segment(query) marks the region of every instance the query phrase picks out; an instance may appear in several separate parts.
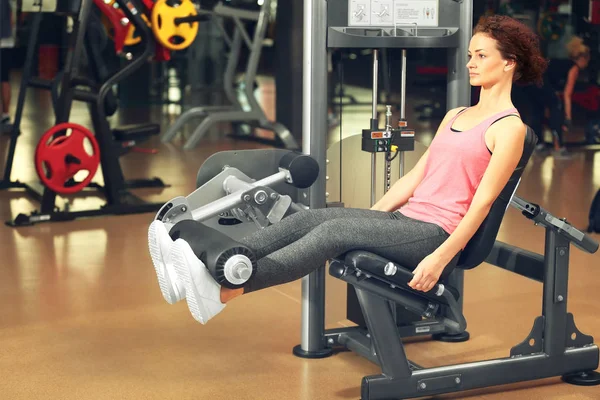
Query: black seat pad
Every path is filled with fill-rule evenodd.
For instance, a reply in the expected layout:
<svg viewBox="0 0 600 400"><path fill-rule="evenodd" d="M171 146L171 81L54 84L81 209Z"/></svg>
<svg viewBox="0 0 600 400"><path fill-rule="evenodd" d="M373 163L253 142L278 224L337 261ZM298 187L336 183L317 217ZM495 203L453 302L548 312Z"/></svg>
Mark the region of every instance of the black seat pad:
<svg viewBox="0 0 600 400"><path fill-rule="evenodd" d="M118 141L141 140L148 138L149 136L156 135L160 133L160 125L153 123L148 123L144 124L132 124L120 126L113 129L113 134L114 138Z"/></svg>
<svg viewBox="0 0 600 400"><path fill-rule="evenodd" d="M412 270L402 266L394 261L394 263L398 269L395 275L389 276L385 275L384 270L385 266L392 261L373 253L365 251L352 251L343 256L343 263L347 266L375 276L379 279L387 283L395 285L402 286L402 290L408 290L424 296L428 298L441 299L433 293L425 293L420 291L416 291L406 285L413 278ZM453 296L457 301L460 297L459 292L456 288L450 286L443 282L439 282L444 284L444 286Z"/></svg>

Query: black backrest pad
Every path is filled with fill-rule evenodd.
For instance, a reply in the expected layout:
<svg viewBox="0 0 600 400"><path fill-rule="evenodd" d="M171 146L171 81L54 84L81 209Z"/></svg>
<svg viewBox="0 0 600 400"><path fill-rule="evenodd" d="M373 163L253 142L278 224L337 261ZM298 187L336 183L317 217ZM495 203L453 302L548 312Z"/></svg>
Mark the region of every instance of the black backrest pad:
<svg viewBox="0 0 600 400"><path fill-rule="evenodd" d="M463 269L470 269L475 267L483 262L491 250L496 239L503 217L518 183L535 147L537 140L535 133L531 128L527 127L525 140L522 157L508 182L492 206L488 215L461 254L457 267Z"/></svg>

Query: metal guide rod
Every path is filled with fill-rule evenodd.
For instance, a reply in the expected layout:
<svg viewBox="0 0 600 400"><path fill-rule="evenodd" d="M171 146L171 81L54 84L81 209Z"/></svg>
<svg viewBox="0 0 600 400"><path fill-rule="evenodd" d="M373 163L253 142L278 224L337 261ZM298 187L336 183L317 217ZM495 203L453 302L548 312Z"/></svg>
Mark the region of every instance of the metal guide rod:
<svg viewBox="0 0 600 400"><path fill-rule="evenodd" d="M303 92L302 127L303 152L312 156L318 163L321 172L317 180L311 187L309 193L309 208L326 208L326 183L325 179L327 142L327 53L326 45L327 29L327 2L323 0L304 0L303 38ZM325 264L315 271L302 279L302 303L301 344L294 349L294 353L298 355L316 355L323 354L325 347L324 337L325 325Z"/></svg>
<svg viewBox="0 0 600 400"><path fill-rule="evenodd" d="M406 107L406 83L407 61L407 50L403 48L402 53L401 76L401 92L400 113L400 117L403 121L406 117L405 115ZM402 150L399 155L399 178L402 178L404 176L405 162L405 154Z"/></svg>
<svg viewBox="0 0 600 400"><path fill-rule="evenodd" d="M378 50L374 48L373 53L373 75L372 98L372 124L371 129L378 129L377 116L378 90L378 71L379 57ZM371 155L371 196L370 203L372 207L375 204L376 194L376 154L374 151Z"/></svg>
<svg viewBox="0 0 600 400"><path fill-rule="evenodd" d="M385 181L384 192L386 192L390 189L391 183L391 162L389 158L389 153L386 153L385 162ZM386 105L385 128L386 132L393 130L392 123L392 116L391 105Z"/></svg>

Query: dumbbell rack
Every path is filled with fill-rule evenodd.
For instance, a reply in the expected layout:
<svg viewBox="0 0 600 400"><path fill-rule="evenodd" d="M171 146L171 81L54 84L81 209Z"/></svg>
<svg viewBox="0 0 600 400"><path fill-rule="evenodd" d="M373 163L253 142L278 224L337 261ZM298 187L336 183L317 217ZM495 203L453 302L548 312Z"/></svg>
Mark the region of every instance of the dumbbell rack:
<svg viewBox="0 0 600 400"><path fill-rule="evenodd" d="M41 203L40 211L33 211L30 215L20 214L13 220L6 222L10 226L23 226L41 222L69 221L79 218L112 214L117 215L157 211L163 203L147 203L130 193L127 189L146 187L165 187L166 185L159 179L125 181L118 159L123 153L123 140L127 141L128 131L137 136L149 135L158 133L159 127L152 124L111 130L106 114L106 99L112 92L113 86L142 66L153 53L154 42L148 27L142 20L134 5L128 0L119 0L129 19L139 29L144 47L138 56L104 82L98 90L90 85L88 79L80 77L78 69L84 47L90 46L86 33L92 8L93 0L55 1L28 0L23 2L22 11L33 13L33 23L19 95L14 125L12 131L4 177L0 184L0 189L23 189L33 198ZM90 106L91 117L101 154L101 164L104 181L104 186L92 182L86 189L95 189L106 197L106 204L99 208L79 211L61 210L56 205L56 193L47 187L11 180L12 167L25 99L25 94L29 86L52 90L56 125L69 120L71 108L74 100L86 101ZM74 23L64 70L61 76L53 82L43 82L32 77L33 60L38 38L41 19L44 12L60 13L74 17ZM89 90L77 89L79 85L87 85ZM117 138L117 131L125 138Z"/></svg>

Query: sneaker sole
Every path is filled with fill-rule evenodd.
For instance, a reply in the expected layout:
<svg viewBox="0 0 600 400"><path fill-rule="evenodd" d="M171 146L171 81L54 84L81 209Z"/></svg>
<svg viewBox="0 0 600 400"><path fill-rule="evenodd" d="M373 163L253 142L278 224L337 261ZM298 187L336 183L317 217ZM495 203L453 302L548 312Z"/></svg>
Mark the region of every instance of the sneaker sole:
<svg viewBox="0 0 600 400"><path fill-rule="evenodd" d="M158 231L163 231L170 240L165 228L160 221L154 220L150 226L148 236L149 249L153 264L156 274L160 289L165 300L170 304L174 304L180 300L173 288L173 283L170 279L162 250L164 243L161 243L161 237L165 236Z"/></svg>
<svg viewBox="0 0 600 400"><path fill-rule="evenodd" d="M198 287L203 287L203 285L210 285L214 279L204 264L196 256L188 243L181 239L177 239L174 244L172 251L172 257L177 274L180 280L185 286L188 308L194 319L202 324L206 324L212 317L221 311L224 306L218 299L219 309L215 312L211 312L206 303L210 300L205 297L198 291Z"/></svg>

